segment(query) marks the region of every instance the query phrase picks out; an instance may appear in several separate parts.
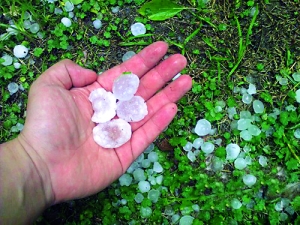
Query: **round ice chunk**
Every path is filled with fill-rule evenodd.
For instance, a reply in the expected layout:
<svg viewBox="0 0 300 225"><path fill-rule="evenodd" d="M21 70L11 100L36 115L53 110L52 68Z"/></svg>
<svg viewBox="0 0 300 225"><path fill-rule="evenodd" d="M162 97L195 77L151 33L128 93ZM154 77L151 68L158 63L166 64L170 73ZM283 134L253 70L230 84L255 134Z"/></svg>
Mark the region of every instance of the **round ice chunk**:
<svg viewBox="0 0 300 225"><path fill-rule="evenodd" d="M153 169L154 172L159 173L163 172L163 168L159 162L154 162Z"/></svg>
<svg viewBox="0 0 300 225"><path fill-rule="evenodd" d="M31 24L30 20L24 20L23 25L25 29L29 29L31 25Z"/></svg>
<svg viewBox="0 0 300 225"><path fill-rule="evenodd" d="M238 122L238 128L237 126L238 130L244 130L248 128L249 128L249 125L250 127L252 121L249 119L239 119Z"/></svg>
<svg viewBox="0 0 300 225"><path fill-rule="evenodd" d="M119 101L117 104L117 116L122 119L123 119L128 122L137 122L143 119L148 113L147 106L143 98L139 96L133 96L130 100L124 101Z"/></svg>
<svg viewBox="0 0 300 225"><path fill-rule="evenodd" d="M193 144L192 144L195 149L199 149L204 142L205 141L201 138L196 138L193 142Z"/></svg>
<svg viewBox="0 0 300 225"><path fill-rule="evenodd" d="M132 182L133 178L128 174L124 174L119 178L119 182L121 186L129 186Z"/></svg>
<svg viewBox="0 0 300 225"><path fill-rule="evenodd" d="M93 21L93 25L95 29L100 29L102 27L102 23L101 20L97 19Z"/></svg>
<svg viewBox="0 0 300 225"><path fill-rule="evenodd" d="M239 209L242 205L242 204L238 199L234 198L231 202L231 205L233 209Z"/></svg>
<svg viewBox="0 0 300 225"><path fill-rule="evenodd" d="M189 215L185 215L183 216L182 216L179 222L179 225L192 225L193 223L194 217L193 217Z"/></svg>
<svg viewBox="0 0 300 225"><path fill-rule="evenodd" d="M69 12L73 11L74 8L74 4L72 2L68 1L66 2L65 3L64 9L67 11L65 12Z"/></svg>
<svg viewBox="0 0 300 225"><path fill-rule="evenodd" d="M13 61L12 57L9 55L6 54L2 56L2 59L4 59L4 62L2 62L2 65L7 66L11 65Z"/></svg>
<svg viewBox="0 0 300 225"><path fill-rule="evenodd" d="M151 187L149 182L147 181L141 181L138 183L138 187L140 191L140 192L144 193L149 191Z"/></svg>
<svg viewBox="0 0 300 225"><path fill-rule="evenodd" d="M256 125L252 125L252 123L248 128L249 133L254 136L258 136L261 132L261 131Z"/></svg>
<svg viewBox="0 0 300 225"><path fill-rule="evenodd" d="M192 151L188 151L187 155L188 159L192 162L194 162L196 159L195 153Z"/></svg>
<svg viewBox="0 0 300 225"><path fill-rule="evenodd" d="M137 54L133 51L129 51L127 52L123 55L122 60L124 62L128 60L134 56L135 55Z"/></svg>
<svg viewBox="0 0 300 225"><path fill-rule="evenodd" d="M204 119L199 119L197 123L195 129L195 133L199 135L200 136L204 136L210 133L211 129L211 124L208 120Z"/></svg>
<svg viewBox="0 0 300 225"><path fill-rule="evenodd" d="M246 141L250 141L252 138L252 134L248 131L250 130L243 130L242 132L241 130L240 137Z"/></svg>
<svg viewBox="0 0 300 225"><path fill-rule="evenodd" d="M137 168L133 173L134 179L137 181L145 181L146 179L146 177L144 173L144 170L140 168Z"/></svg>
<svg viewBox="0 0 300 225"><path fill-rule="evenodd" d="M146 218L150 217L152 213L152 209L151 208L147 206L148 207L141 207L140 210L141 216L142 218Z"/></svg>
<svg viewBox="0 0 300 225"><path fill-rule="evenodd" d="M90 93L89 99L92 103L93 108L94 110L94 114L92 117L92 121L98 123L103 123L108 121L113 118L116 114L117 105L116 103L116 99L112 93L111 92L107 92L106 90L102 88L97 88L99 89L96 89Z"/></svg>
<svg viewBox="0 0 300 225"><path fill-rule="evenodd" d="M35 33L33 34L37 33L40 29L40 27L38 23L35 23L31 24L29 29L31 33Z"/></svg>
<svg viewBox="0 0 300 225"><path fill-rule="evenodd" d="M256 182L257 180L257 179L254 175L250 174L245 175L243 176L243 180L244 184L248 186L249 187L253 186Z"/></svg>
<svg viewBox="0 0 300 225"><path fill-rule="evenodd" d="M242 99L243 103L248 104L250 104L251 103L253 98L252 95L251 95L247 93L246 93L242 95Z"/></svg>
<svg viewBox="0 0 300 225"><path fill-rule="evenodd" d="M114 7L111 8L112 13L118 13L120 9L120 7L118 6Z"/></svg>
<svg viewBox="0 0 300 225"><path fill-rule="evenodd" d="M145 25L139 22L136 22L138 23L133 23L135 24L131 25L131 31L134 37L135 36L141 35L146 33L146 30Z"/></svg>
<svg viewBox="0 0 300 225"><path fill-rule="evenodd" d="M125 121L121 119L115 119L105 123L101 123L94 127L93 132L95 142L101 146L105 148L115 148L119 147L127 142L131 137L131 126Z"/></svg>
<svg viewBox="0 0 300 225"><path fill-rule="evenodd" d="M246 169L247 164L244 158L238 158L234 161L234 165L236 169L243 170L245 167Z"/></svg>
<svg viewBox="0 0 300 225"><path fill-rule="evenodd" d="M191 142L187 142L185 146L182 148L186 151L190 151L191 150L193 146Z"/></svg>
<svg viewBox="0 0 300 225"><path fill-rule="evenodd" d="M254 100L253 103L253 108L256 114L257 113L263 113L264 111L264 107L263 103L259 100Z"/></svg>
<svg viewBox="0 0 300 225"><path fill-rule="evenodd" d="M137 193L134 199L136 202L137 203L141 203L143 201L144 197L141 193Z"/></svg>
<svg viewBox="0 0 300 225"><path fill-rule="evenodd" d="M120 76L114 81L112 91L116 98L120 100L125 101L129 100L133 97L137 90L139 85L139 80L138 76L132 73L128 73L130 74L124 74Z"/></svg>
<svg viewBox="0 0 300 225"><path fill-rule="evenodd" d="M158 190L153 189L149 191L148 194L148 199L149 199L154 203L156 203L158 200L160 196L160 191Z"/></svg>
<svg viewBox="0 0 300 225"><path fill-rule="evenodd" d="M295 130L294 133L294 137L298 139L300 139L300 128L299 128Z"/></svg>
<svg viewBox="0 0 300 225"><path fill-rule="evenodd" d="M233 119L234 115L237 114L236 108L234 107L229 107L227 110L228 114L228 117L231 119Z"/></svg>
<svg viewBox="0 0 300 225"><path fill-rule="evenodd" d="M292 74L293 79L298 82L300 82L300 72L296 72Z"/></svg>
<svg viewBox="0 0 300 225"><path fill-rule="evenodd" d="M64 26L69 27L73 24L72 23L70 19L66 17L63 17L61 20L61 24L62 22Z"/></svg>
<svg viewBox="0 0 300 225"><path fill-rule="evenodd" d="M218 157L214 157L212 161L212 165L211 166L213 171L216 172L221 171L223 169L224 165L223 161Z"/></svg>
<svg viewBox="0 0 300 225"><path fill-rule="evenodd" d="M231 143L227 145L226 148L226 154L227 152L226 159L229 160L233 160L237 158L240 152L240 147L236 144Z"/></svg>
<svg viewBox="0 0 300 225"><path fill-rule="evenodd" d="M150 161L151 162L156 162L158 159L158 154L155 152L153 151L148 154L148 158Z"/></svg>
<svg viewBox="0 0 300 225"><path fill-rule="evenodd" d="M296 100L299 104L300 102L300 90L299 88L296 92Z"/></svg>
<svg viewBox="0 0 300 225"><path fill-rule="evenodd" d="M19 90L19 87L17 83L13 82L9 83L7 87L9 92L10 92L10 96L11 95L15 93Z"/></svg>
<svg viewBox="0 0 300 225"><path fill-rule="evenodd" d="M209 154L213 152L214 151L214 147L215 147L213 143L209 142L205 142L201 145L201 149L205 154Z"/></svg>
<svg viewBox="0 0 300 225"><path fill-rule="evenodd" d="M249 86L248 90L247 88L247 93L250 95L256 94L256 86L254 84L250 83Z"/></svg>
<svg viewBox="0 0 300 225"><path fill-rule="evenodd" d="M13 63L13 64L15 68L15 69L19 69L21 66L21 64L17 62Z"/></svg>
<svg viewBox="0 0 300 225"><path fill-rule="evenodd" d="M14 56L18 58L23 58L27 56L28 52L28 48L27 48L23 45L16 45L13 50Z"/></svg>

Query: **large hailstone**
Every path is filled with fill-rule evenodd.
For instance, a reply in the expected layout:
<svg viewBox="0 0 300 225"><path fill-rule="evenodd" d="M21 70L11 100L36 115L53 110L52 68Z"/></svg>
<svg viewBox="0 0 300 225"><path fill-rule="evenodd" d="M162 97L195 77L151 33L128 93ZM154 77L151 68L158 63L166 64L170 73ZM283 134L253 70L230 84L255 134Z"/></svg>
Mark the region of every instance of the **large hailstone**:
<svg viewBox="0 0 300 225"><path fill-rule="evenodd" d="M105 123L101 123L94 127L93 132L94 139L97 144L105 148L117 148L124 144L128 141L130 140L132 131L131 132L131 127L129 123L121 119L115 119Z"/></svg>
<svg viewBox="0 0 300 225"><path fill-rule="evenodd" d="M28 52L28 48L27 48L23 45L16 45L13 50L14 56L18 58L25 58L27 56Z"/></svg>
<svg viewBox="0 0 300 225"><path fill-rule="evenodd" d="M132 73L127 73L129 74L124 74L118 77L114 82L112 90L113 93L118 100L126 101L131 99L133 97L137 90L139 85L139 80L138 76Z"/></svg>
<svg viewBox="0 0 300 225"><path fill-rule="evenodd" d="M108 121L112 119L116 114L116 107L117 109L116 99L112 93L111 92L107 92L106 90L102 88L98 88L91 92L89 99L92 103L93 109L94 109L94 113L92 117L92 121L98 123L103 123Z"/></svg>
<svg viewBox="0 0 300 225"><path fill-rule="evenodd" d="M148 113L147 106L143 98L139 96L135 96L130 99L131 100L125 101L119 101L117 104L117 116L122 119L123 119L128 122L136 122L142 120Z"/></svg>

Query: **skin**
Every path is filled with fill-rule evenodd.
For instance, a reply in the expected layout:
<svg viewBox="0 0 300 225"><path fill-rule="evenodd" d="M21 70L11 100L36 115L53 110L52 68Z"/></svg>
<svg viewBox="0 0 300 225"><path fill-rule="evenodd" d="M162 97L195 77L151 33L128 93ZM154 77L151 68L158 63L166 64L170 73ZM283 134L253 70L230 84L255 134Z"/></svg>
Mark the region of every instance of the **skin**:
<svg viewBox="0 0 300 225"><path fill-rule="evenodd" d="M183 75L165 87L163 86L186 66L186 60L182 55L176 54L161 62L161 58L166 54L168 46L163 42L156 42L146 48L129 60L105 72L99 76L94 72L83 68L68 60L61 61L54 65L46 71L32 84L29 94L26 119L24 129L17 138L0 146L0 224L20 224L32 222L46 207L68 200L82 198L98 192L106 187L123 174L130 165L144 150L166 127L170 123L177 111L176 102L191 88L192 82L189 76ZM149 113L142 121L130 124L133 132L131 140L119 148L111 149L104 149L95 143L93 139L92 130L95 125L91 120L93 110L88 98L91 91L101 87L110 92L115 78L125 71L130 71L138 75L141 81L137 94L146 100Z"/></svg>

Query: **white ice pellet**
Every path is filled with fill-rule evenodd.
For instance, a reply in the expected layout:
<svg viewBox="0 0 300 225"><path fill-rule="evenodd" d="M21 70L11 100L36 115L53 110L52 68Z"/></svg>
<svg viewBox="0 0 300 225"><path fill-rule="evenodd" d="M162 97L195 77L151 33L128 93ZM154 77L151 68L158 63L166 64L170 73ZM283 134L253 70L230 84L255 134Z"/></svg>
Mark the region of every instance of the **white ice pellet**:
<svg viewBox="0 0 300 225"><path fill-rule="evenodd" d="M121 186L129 186L132 182L133 178L128 174L124 174L119 178L119 182Z"/></svg>
<svg viewBox="0 0 300 225"><path fill-rule="evenodd" d="M256 183L257 179L254 175L250 174L245 175L243 176L243 180L244 184L248 186L249 187L251 187Z"/></svg>
<svg viewBox="0 0 300 225"><path fill-rule="evenodd" d="M23 45L16 45L13 50L14 56L18 58L25 58L27 56L28 52L28 48L27 48Z"/></svg>
<svg viewBox="0 0 300 225"><path fill-rule="evenodd" d="M193 142L192 146L196 149L199 149L204 142L205 141L201 138L196 138Z"/></svg>
<svg viewBox="0 0 300 225"><path fill-rule="evenodd" d="M237 158L240 152L240 147L236 144L231 143L227 145L226 148L226 154L227 152L226 159L229 160L233 160Z"/></svg>
<svg viewBox="0 0 300 225"><path fill-rule="evenodd" d="M195 129L196 134L198 134L200 136L204 136L210 133L211 131L211 124L208 120L204 119L199 119L197 123Z"/></svg>
<svg viewBox="0 0 300 225"><path fill-rule="evenodd" d="M13 64L15 69L19 69L21 67L21 63L16 62L14 63Z"/></svg>
<svg viewBox="0 0 300 225"><path fill-rule="evenodd" d="M134 199L136 203L141 203L142 202L144 198L143 194L139 193L137 193Z"/></svg>
<svg viewBox="0 0 300 225"><path fill-rule="evenodd" d="M201 145L201 149L205 154L209 154L213 152L214 151L214 147L215 147L213 143L209 142L205 142Z"/></svg>
<svg viewBox="0 0 300 225"><path fill-rule="evenodd" d="M196 159L196 157L193 151L189 151L187 154L188 159L192 162L194 162Z"/></svg>
<svg viewBox="0 0 300 225"><path fill-rule="evenodd" d="M193 146L191 142L187 142L185 146L182 148L186 151L190 151L191 150Z"/></svg>
<svg viewBox="0 0 300 225"><path fill-rule="evenodd" d="M240 132L240 137L246 141L250 141L252 138L252 134L248 131L250 130L244 130Z"/></svg>
<svg viewBox="0 0 300 225"><path fill-rule="evenodd" d="M245 130L248 129L251 124L251 120L249 119L239 119L237 123L238 126L237 129L243 131L241 130Z"/></svg>
<svg viewBox="0 0 300 225"><path fill-rule="evenodd" d="M73 11L74 7L74 4L72 2L68 1L66 2L65 3L65 4L64 8L66 12L70 12Z"/></svg>
<svg viewBox="0 0 300 225"><path fill-rule="evenodd" d="M294 132L294 137L298 139L300 139L300 128L297 128Z"/></svg>
<svg viewBox="0 0 300 225"><path fill-rule="evenodd" d="M254 84L250 83L249 86L248 90L247 88L247 93L250 95L256 94L256 86Z"/></svg>
<svg viewBox="0 0 300 225"><path fill-rule="evenodd" d="M117 105L116 103L116 99L112 93L111 92L107 92L106 90L102 88L98 88L91 92L89 96L89 100L93 103L92 104L94 111L94 113L92 117L92 121L98 123L103 123L108 121L113 118L116 114Z"/></svg>
<svg viewBox="0 0 300 225"><path fill-rule="evenodd" d="M145 159L141 162L141 166L144 168L149 168L151 164L151 161L149 159Z"/></svg>
<svg viewBox="0 0 300 225"><path fill-rule="evenodd" d="M145 181L146 179L146 177L144 173L144 170L140 168L136 168L138 169L135 169L133 173L133 178L134 176L135 181Z"/></svg>
<svg viewBox="0 0 300 225"><path fill-rule="evenodd" d="M231 202L231 205L233 209L237 209L241 208L242 204L238 199L234 198Z"/></svg>
<svg viewBox="0 0 300 225"><path fill-rule="evenodd" d="M243 103L248 104L250 104L251 103L253 98L252 95L248 94L249 93L245 93L242 95L242 99Z"/></svg>
<svg viewBox="0 0 300 225"><path fill-rule="evenodd" d="M28 20L24 20L23 25L25 29L29 29L31 25L31 22Z"/></svg>
<svg viewBox="0 0 300 225"><path fill-rule="evenodd" d="M224 164L222 160L218 157L214 157L212 161L212 163L211 167L214 172L218 172L222 170L224 166Z"/></svg>
<svg viewBox="0 0 300 225"><path fill-rule="evenodd" d="M3 63L2 61L2 65L7 66L11 65L13 61L13 58L9 55L6 54L1 57L4 61Z"/></svg>
<svg viewBox="0 0 300 225"><path fill-rule="evenodd" d="M160 175L155 178L156 179L156 183L160 185L162 184L163 179L163 175Z"/></svg>
<svg viewBox="0 0 300 225"><path fill-rule="evenodd" d="M146 153L150 153L153 149L154 151L154 145L152 142L146 149L144 152Z"/></svg>
<svg viewBox="0 0 300 225"><path fill-rule="evenodd" d="M137 122L143 119L148 113L147 106L143 98L139 96L134 96L129 100L123 101L119 101L117 104L117 111L116 109L117 115L118 117L128 122Z"/></svg>
<svg viewBox="0 0 300 225"><path fill-rule="evenodd" d="M237 114L236 108L234 107L230 107L227 109L228 115L228 117L231 119L233 119L233 117L236 113Z"/></svg>
<svg viewBox="0 0 300 225"><path fill-rule="evenodd" d="M115 119L105 123L101 123L94 127L93 132L95 142L101 146L105 148L115 148L119 147L129 141L131 137L131 127L129 123L121 119Z"/></svg>
<svg viewBox="0 0 300 225"><path fill-rule="evenodd" d="M18 83L12 82L8 84L7 88L10 93L10 95L12 95L16 93L19 89L19 85L17 84Z"/></svg>
<svg viewBox="0 0 300 225"><path fill-rule="evenodd" d="M118 100L126 101L131 99L136 92L138 88L139 84L139 80L138 76L132 73L128 73L130 74L123 74L120 76L114 81L112 91L115 96Z"/></svg>
<svg viewBox="0 0 300 225"><path fill-rule="evenodd" d="M300 90L299 88L296 92L296 100L299 104L300 102Z"/></svg>
<svg viewBox="0 0 300 225"><path fill-rule="evenodd" d="M62 9L58 8L55 8L54 10L54 14L57 15L59 15L63 13Z"/></svg>
<svg viewBox="0 0 300 225"><path fill-rule="evenodd" d="M133 51L127 51L122 57L122 62L124 62L128 60L134 56L135 55L137 54Z"/></svg>
<svg viewBox="0 0 300 225"><path fill-rule="evenodd" d="M131 31L134 37L135 36L141 35L146 33L146 29L145 25L139 22L136 22L138 23L133 23L135 24L131 25Z"/></svg>
<svg viewBox="0 0 300 225"><path fill-rule="evenodd" d="M146 218L150 217L152 213L152 209L151 208L147 206L148 207L141 207L140 210L141 216L142 218Z"/></svg>
<svg viewBox="0 0 300 225"><path fill-rule="evenodd" d="M100 29L102 27L102 23L101 20L97 19L93 21L93 25L95 29Z"/></svg>
<svg viewBox="0 0 300 225"><path fill-rule="evenodd" d="M149 191L151 187L149 182L147 181L141 181L138 183L138 187L141 193L144 193Z"/></svg>
<svg viewBox="0 0 300 225"><path fill-rule="evenodd" d="M150 202L156 203L158 200L160 196L160 191L155 189L151 189L148 193L148 199L152 201Z"/></svg>
<svg viewBox="0 0 300 225"><path fill-rule="evenodd" d="M181 75L181 73L179 73L175 75L172 79L173 80L174 80L178 79Z"/></svg>
<svg viewBox="0 0 300 225"><path fill-rule="evenodd" d="M148 155L148 159L151 161L149 162L156 162L158 159L158 154L157 153L153 151L154 152L150 152Z"/></svg>
<svg viewBox="0 0 300 225"><path fill-rule="evenodd" d="M263 167L267 166L267 158L264 156L260 155L259 158L259 164Z"/></svg>
<svg viewBox="0 0 300 225"><path fill-rule="evenodd" d="M192 225L194 220L194 217L193 217L189 215L185 215L181 217L179 223L179 225Z"/></svg>
<svg viewBox="0 0 300 225"><path fill-rule="evenodd" d="M154 172L159 173L163 172L163 168L159 162L154 162L153 169Z"/></svg>
<svg viewBox="0 0 300 225"><path fill-rule="evenodd" d="M120 7L118 6L114 7L111 8L112 13L118 13L120 9Z"/></svg>
<svg viewBox="0 0 300 225"><path fill-rule="evenodd" d="M66 17L63 17L61 20L61 24L62 22L64 26L69 27L73 24L72 23L70 19Z"/></svg>
<svg viewBox="0 0 300 225"><path fill-rule="evenodd" d="M37 33L40 29L40 27L38 23L35 23L31 24L29 29L31 33L35 33L33 34Z"/></svg>
<svg viewBox="0 0 300 225"><path fill-rule="evenodd" d="M245 159L243 158L238 158L234 161L234 165L236 169L243 170L245 168L246 168L247 165Z"/></svg>
<svg viewBox="0 0 300 225"><path fill-rule="evenodd" d="M297 82L300 82L300 72L296 72L292 74L293 79Z"/></svg>
<svg viewBox="0 0 300 225"><path fill-rule="evenodd" d="M250 111L240 111L240 118L243 119L252 119L252 117Z"/></svg>
<svg viewBox="0 0 300 225"><path fill-rule="evenodd" d="M256 114L257 113L263 113L264 111L264 107L263 103L259 100L254 100L253 103L253 108Z"/></svg>
<svg viewBox="0 0 300 225"><path fill-rule="evenodd" d="M261 132L261 130L255 125L250 124L248 128L249 133L254 136L258 136Z"/></svg>

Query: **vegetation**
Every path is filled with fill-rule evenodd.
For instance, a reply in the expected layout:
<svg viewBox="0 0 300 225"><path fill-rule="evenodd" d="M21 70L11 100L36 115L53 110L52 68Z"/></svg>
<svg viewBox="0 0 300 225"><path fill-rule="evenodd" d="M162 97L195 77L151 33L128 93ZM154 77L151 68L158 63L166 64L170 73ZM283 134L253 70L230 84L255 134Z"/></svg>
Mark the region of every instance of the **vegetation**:
<svg viewBox="0 0 300 225"><path fill-rule="evenodd" d="M179 113L168 128L154 143L154 150L164 171L153 172L154 161L147 167L140 166L144 171L145 179L149 181L153 192L142 193L138 186L139 180L133 173L134 167L148 157L150 150L142 155L127 174L133 178L133 182L128 186L116 182L101 192L88 198L72 201L51 207L39 218L36 224L254 224L300 224L300 199L299 162L300 110L299 106L300 60L299 0L278 1L260 0L249 1L169 0L164 1L156 0L69 0L35 0L29 3L19 0L4 0L0 7L0 48L3 55L13 56L14 46L21 44L30 49L27 58L13 60L21 64L18 69L13 65L3 65L5 59L0 58L0 143L15 137L25 120L27 99L30 85L42 72L61 59L68 58L85 67L100 72L121 63L123 54L128 51L138 52L145 46L162 39L170 44L169 54L180 53L185 55L189 64L183 72L193 77L193 88L179 103ZM209 121L215 130L203 138L205 142L215 143L215 150L206 156L203 151L198 151L193 161L184 149L198 137L194 130L198 120L204 118ZM234 160L226 160L226 147L230 142L241 146L242 158L249 160L245 169L237 169ZM249 139L240 134L244 131L238 128L238 120L248 118L261 131ZM255 84L256 92L251 95L252 100L260 100L264 106L263 112L256 113L251 102L244 101L250 84ZM133 37L129 28L135 21L145 24L148 33ZM242 182L245 174L253 174L257 180L251 188ZM7 87L12 81L22 86L17 93L11 94ZM72 25L68 28L60 22L63 17L71 17ZM92 22L97 19L102 20L102 28L95 29ZM29 26L35 23L39 24L39 32L33 32ZM216 160L222 164L221 169L216 170ZM261 163L260 156L267 158L267 164ZM70 12L67 6L72 3L75 7ZM137 204L137 194L142 200Z"/></svg>

